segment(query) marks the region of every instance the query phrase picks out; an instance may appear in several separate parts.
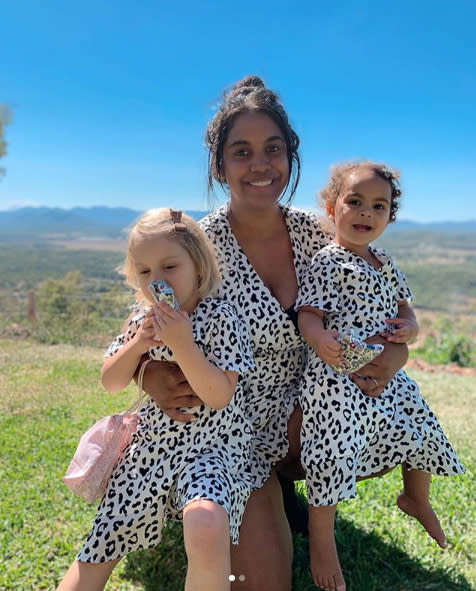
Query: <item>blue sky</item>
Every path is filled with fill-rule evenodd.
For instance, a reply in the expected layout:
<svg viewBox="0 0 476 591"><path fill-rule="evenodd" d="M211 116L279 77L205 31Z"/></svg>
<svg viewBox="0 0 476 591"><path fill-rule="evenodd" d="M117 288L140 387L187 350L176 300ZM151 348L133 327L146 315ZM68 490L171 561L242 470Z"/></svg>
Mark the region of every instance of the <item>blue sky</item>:
<svg viewBox="0 0 476 591"><path fill-rule="evenodd" d="M8 103L13 111L13 123L5 129L9 153L0 163L8 172L0 183L0 208L30 203L65 207L97 205L124 206L140 210L155 206L206 209L206 153L203 146L203 132L223 89L250 72L260 75L280 96L301 139L302 179L294 204L312 209L316 192L325 183L329 165L348 159L368 158L386 162L401 170L404 193L401 218L423 221L476 219L475 165L476 161L476 44L474 30L476 11L474 0L457 1L336 2L218 2L113 1L16 1L2 4L0 103Z"/></svg>

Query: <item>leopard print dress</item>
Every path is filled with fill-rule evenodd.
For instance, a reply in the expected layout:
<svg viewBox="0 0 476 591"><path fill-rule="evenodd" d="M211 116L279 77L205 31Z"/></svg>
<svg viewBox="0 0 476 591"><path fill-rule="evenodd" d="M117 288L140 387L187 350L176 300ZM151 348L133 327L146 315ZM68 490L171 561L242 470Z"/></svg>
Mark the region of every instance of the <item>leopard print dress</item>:
<svg viewBox="0 0 476 591"><path fill-rule="evenodd" d="M393 377L380 397L368 397L359 390L348 376L338 375L311 350L309 354L309 361L301 386L300 402L303 410L303 421L301 435L302 455L301 459L306 472L308 502L314 506L334 505L341 499L354 497L356 478L368 476L406 461L408 467L439 475L452 475L462 473L464 469L435 416L421 396L417 384L401 370ZM331 244L316 254L301 286L296 307L311 306L324 311L324 326L331 330L341 331L352 327L359 338L364 339L384 331L387 327L385 320L398 316L398 302L404 300L411 301L412 295L403 275L383 250L373 248L372 251L382 265L378 270L354 253L336 244Z"/></svg>
<svg viewBox="0 0 476 591"><path fill-rule="evenodd" d="M298 386L306 364L306 348L293 321L292 310L284 309L263 282L247 258L236 239L228 221L228 206L225 205L202 220L201 225L215 246L223 281L218 295L233 304L242 320L248 327L255 364L255 368L247 373L243 380L246 410L251 421L253 432L250 463L254 489L261 488L270 475L272 467L286 455L288 449L287 430L288 419L298 401ZM313 255L330 241L330 236L321 230L318 218L312 214L282 205L281 209L289 232L298 284L302 282Z"/></svg>
<svg viewBox="0 0 476 591"><path fill-rule="evenodd" d="M119 558L134 550L155 546L160 542L163 525L167 519L180 519L184 506L196 499L208 499L224 507L229 515L231 542L237 543L242 515L250 492L249 452L252 430L244 412L243 375L241 375L232 400L224 409L215 410L205 405L186 410L196 416L194 422L182 423L169 418L149 397L139 411L139 426L115 468L97 512L91 533L77 556L77 561L99 563ZM219 368L242 374L255 367L246 330L229 303L215 298L204 298L191 315L194 339L208 360ZM137 305L125 333L117 336L105 354L112 356L133 337L144 318L146 308ZM172 351L164 346L158 346L149 350L150 358L157 360L173 361Z"/></svg>

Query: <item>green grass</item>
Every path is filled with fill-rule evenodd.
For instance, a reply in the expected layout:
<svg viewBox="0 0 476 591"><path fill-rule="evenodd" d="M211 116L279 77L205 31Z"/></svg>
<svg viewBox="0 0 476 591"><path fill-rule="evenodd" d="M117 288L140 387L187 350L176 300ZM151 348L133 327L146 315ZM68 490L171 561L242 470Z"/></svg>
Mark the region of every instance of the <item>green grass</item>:
<svg viewBox="0 0 476 591"><path fill-rule="evenodd" d="M89 528L96 509L72 495L60 480L74 451L79 437L94 421L108 413L125 409L135 397L135 387L116 395L103 393L98 377L101 357L100 349L40 345L23 341L0 340L0 443L2 454L0 465L0 591L52 590L73 558ZM467 591L476 589L476 533L475 480L476 452L474 448L476 381L473 377L427 374L415 371L411 373L420 384L423 394L436 412L468 470L464 476L447 479L434 479L433 500L450 542L450 548L443 553L431 542L420 527L398 511L394 501L400 487L400 478L397 470L386 477L359 483L357 500L341 504L337 524L337 540L349 591L397 591L430 590ZM167 529L162 546L152 551L137 552L125 559L116 570L107 587L108 591L178 591L183 588L185 562L181 539L180 524L173 524ZM294 591L310 591L313 587L308 573L307 541L298 536L295 541Z"/></svg>

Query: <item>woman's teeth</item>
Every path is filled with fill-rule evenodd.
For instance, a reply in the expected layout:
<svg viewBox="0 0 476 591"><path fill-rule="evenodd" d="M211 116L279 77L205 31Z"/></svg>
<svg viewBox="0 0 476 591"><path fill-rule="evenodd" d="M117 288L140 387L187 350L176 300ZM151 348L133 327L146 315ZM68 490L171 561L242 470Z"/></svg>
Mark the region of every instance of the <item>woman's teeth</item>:
<svg viewBox="0 0 476 591"><path fill-rule="evenodd" d="M260 187L268 186L272 183L272 179L267 179L269 180L260 181L256 181L248 183L253 186Z"/></svg>

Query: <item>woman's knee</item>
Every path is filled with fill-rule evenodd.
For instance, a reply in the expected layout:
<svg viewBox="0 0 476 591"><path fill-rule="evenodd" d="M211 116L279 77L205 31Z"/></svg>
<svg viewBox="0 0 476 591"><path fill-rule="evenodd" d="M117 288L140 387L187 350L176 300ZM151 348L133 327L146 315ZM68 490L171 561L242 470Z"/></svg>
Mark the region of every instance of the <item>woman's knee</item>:
<svg viewBox="0 0 476 591"><path fill-rule="evenodd" d="M184 534L184 540L186 551L203 552L207 553L214 548L219 547L221 550L225 544L229 543L229 522L227 513L223 507L213 502L204 500L199 500L191 503L184 508L183 522Z"/></svg>

